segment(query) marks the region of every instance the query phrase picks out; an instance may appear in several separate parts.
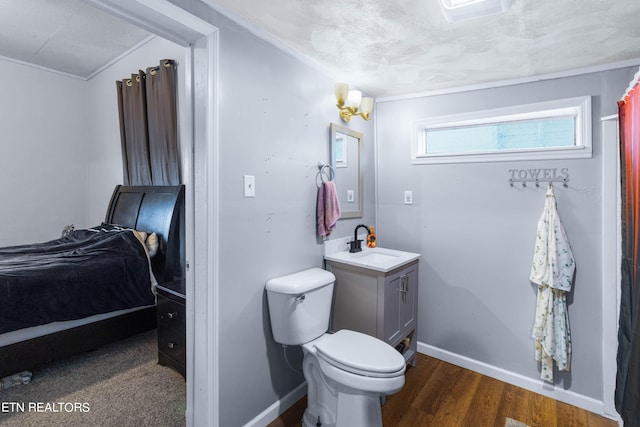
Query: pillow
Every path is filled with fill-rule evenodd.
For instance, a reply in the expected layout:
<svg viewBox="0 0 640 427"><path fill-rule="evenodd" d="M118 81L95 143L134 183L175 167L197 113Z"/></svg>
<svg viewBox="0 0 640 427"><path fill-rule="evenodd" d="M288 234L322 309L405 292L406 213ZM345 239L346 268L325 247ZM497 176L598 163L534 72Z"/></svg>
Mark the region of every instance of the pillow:
<svg viewBox="0 0 640 427"><path fill-rule="evenodd" d="M155 232L148 234L147 232L136 230L132 230L140 242L143 243L148 254L149 258L151 258L156 255L159 245L157 235Z"/></svg>
<svg viewBox="0 0 640 427"><path fill-rule="evenodd" d="M147 251L149 258L151 258L156 255L159 247L158 235L154 232L150 233L150 234L144 231L136 230L130 228L126 228L122 226L111 224L102 223L102 225L93 229L96 231L104 231L102 232L116 231L131 230L137 238L145 247Z"/></svg>
<svg viewBox="0 0 640 427"><path fill-rule="evenodd" d="M158 251L159 245L157 234L154 232L150 234L149 234L145 240L145 245L149 254L151 258L156 255L157 251Z"/></svg>

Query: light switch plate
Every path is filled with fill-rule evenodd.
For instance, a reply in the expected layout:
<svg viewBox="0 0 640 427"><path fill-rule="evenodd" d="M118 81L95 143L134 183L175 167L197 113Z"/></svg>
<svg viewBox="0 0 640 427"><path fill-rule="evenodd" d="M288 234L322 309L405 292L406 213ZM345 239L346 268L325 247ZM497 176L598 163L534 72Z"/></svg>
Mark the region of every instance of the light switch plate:
<svg viewBox="0 0 640 427"><path fill-rule="evenodd" d="M243 179L244 183L244 197L255 197L255 176L251 175L244 175Z"/></svg>
<svg viewBox="0 0 640 427"><path fill-rule="evenodd" d="M354 203L355 201L354 190L347 190L347 202Z"/></svg>
<svg viewBox="0 0 640 427"><path fill-rule="evenodd" d="M409 205L413 204L413 198L412 191L410 190L405 190L404 193L404 203L405 205Z"/></svg>

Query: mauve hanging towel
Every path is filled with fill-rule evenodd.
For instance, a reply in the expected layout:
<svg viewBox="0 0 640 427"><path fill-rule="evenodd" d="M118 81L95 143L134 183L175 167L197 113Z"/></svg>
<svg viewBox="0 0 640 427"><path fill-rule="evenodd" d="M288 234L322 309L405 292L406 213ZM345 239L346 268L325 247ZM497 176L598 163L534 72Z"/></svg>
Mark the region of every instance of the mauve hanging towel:
<svg viewBox="0 0 640 427"><path fill-rule="evenodd" d="M331 232L335 227L337 221L340 217L341 213L336 189L334 181L323 181L318 191L317 210L317 231L319 236L324 238L329 236Z"/></svg>
<svg viewBox="0 0 640 427"><path fill-rule="evenodd" d="M541 363L541 378L546 381L553 382L553 361L555 361L559 370L570 371L571 339L565 293L571 290L575 269L575 263L571 248L556 208L556 202L553 188L550 184L546 194L544 211L538 223L533 262L531 268L530 281L538 285L538 291L535 320L532 336L535 341L535 359Z"/></svg>

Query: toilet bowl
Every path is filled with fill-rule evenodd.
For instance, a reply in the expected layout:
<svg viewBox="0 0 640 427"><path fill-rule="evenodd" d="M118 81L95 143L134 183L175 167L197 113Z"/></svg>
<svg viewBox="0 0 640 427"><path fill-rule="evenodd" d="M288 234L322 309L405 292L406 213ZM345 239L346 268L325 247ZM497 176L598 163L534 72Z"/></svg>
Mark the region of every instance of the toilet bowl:
<svg viewBox="0 0 640 427"><path fill-rule="evenodd" d="M404 384L405 363L403 358L395 349L378 339L361 333L348 330L341 330L334 334L326 334L317 339L302 346L304 354L303 369L308 389L308 405L303 418L303 426L310 427L317 426L319 422L323 427L362 426L373 427L382 426L381 407L381 397L398 392Z"/></svg>
<svg viewBox="0 0 640 427"><path fill-rule="evenodd" d="M403 356L388 344L374 337L350 330L341 330L331 334L328 330L335 275L318 267L270 280L266 285L271 326L275 341L284 345L301 345L304 353L303 370L308 389L306 410L303 419L304 427L382 427L382 420L380 403L384 396L395 393L404 385L405 362Z"/></svg>

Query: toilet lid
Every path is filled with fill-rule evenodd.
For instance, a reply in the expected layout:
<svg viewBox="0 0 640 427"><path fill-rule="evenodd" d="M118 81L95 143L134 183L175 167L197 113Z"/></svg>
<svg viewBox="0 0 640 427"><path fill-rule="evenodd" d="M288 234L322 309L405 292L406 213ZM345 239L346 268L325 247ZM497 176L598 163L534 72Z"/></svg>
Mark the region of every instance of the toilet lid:
<svg viewBox="0 0 640 427"><path fill-rule="evenodd" d="M333 365L340 368L353 373L373 377L392 377L403 373L405 368L405 361L403 356L391 346L381 340L365 334L348 330L340 330L334 334L326 336L316 344L317 355Z"/></svg>

